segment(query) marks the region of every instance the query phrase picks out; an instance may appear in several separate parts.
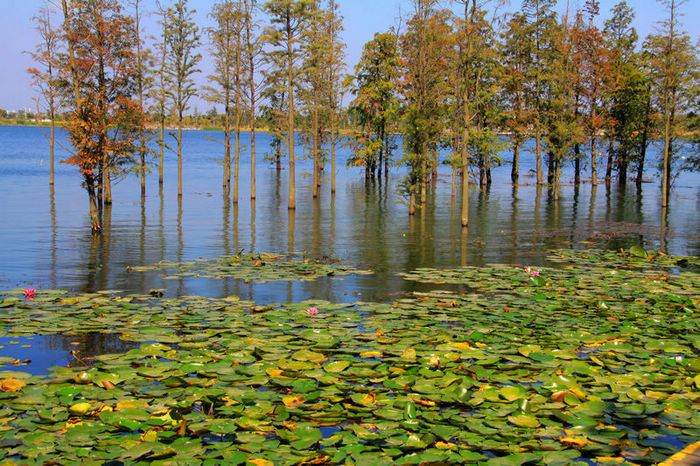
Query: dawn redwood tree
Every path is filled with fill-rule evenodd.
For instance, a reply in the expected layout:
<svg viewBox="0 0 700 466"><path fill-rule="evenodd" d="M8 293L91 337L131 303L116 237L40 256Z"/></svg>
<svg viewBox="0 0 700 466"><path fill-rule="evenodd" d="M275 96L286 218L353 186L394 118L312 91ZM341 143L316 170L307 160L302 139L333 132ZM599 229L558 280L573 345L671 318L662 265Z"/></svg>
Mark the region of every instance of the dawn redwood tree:
<svg viewBox="0 0 700 466"><path fill-rule="evenodd" d="M78 166L83 177L83 184L88 193L92 232L100 233L102 226L98 205L98 186L101 176L105 171L122 164L132 162L140 127L143 123L144 116L143 109L135 98L137 75L136 45L134 41L135 32L132 19L122 13L120 3L115 0L75 0L69 4L64 4L65 34L71 52L60 59L58 67L64 83L65 101L71 103L71 112L68 128L69 139L75 150L65 162Z"/></svg>
<svg viewBox="0 0 700 466"><path fill-rule="evenodd" d="M343 75L346 65L344 61L345 57L345 44L342 40L341 35L343 29L343 19L339 12L337 0L329 0L323 20L324 30L329 48L328 52L325 56L326 60L325 66L327 85L325 92L326 104L328 108L330 133L329 138L331 157L331 194L336 192L336 181L335 177L336 165L337 121L338 108L347 89L344 83Z"/></svg>
<svg viewBox="0 0 700 466"><path fill-rule="evenodd" d="M323 68L326 63L326 56L329 50L329 44L323 30L323 23L324 13L319 3L314 1L308 23L305 48L306 52L303 63L301 80L303 84L299 93L299 99L302 113L306 116L307 121L305 134L303 138L305 142L313 160L313 170L312 193L313 198L318 197L320 184L322 160L323 156L322 147L323 132L321 119L326 109L322 101L323 89L325 85L325 74Z"/></svg>
<svg viewBox="0 0 700 466"><path fill-rule="evenodd" d="M158 1L158 14L160 17L159 23L161 27L161 32L160 41L155 44L157 52L157 63L152 72L151 78L156 83L150 91L150 97L154 103L151 110L158 117L158 136L157 140L159 148L158 159L159 185L161 192L164 182L164 154L167 146L165 140L165 127L166 125L168 97L167 93L168 85L166 72L167 54L168 47L166 38L167 16L167 9L163 8Z"/></svg>
<svg viewBox="0 0 700 466"><path fill-rule="evenodd" d="M633 162L644 165L640 155L647 102L649 98L648 84L641 68L640 57L635 51L638 39L637 31L631 26L635 16L633 9L624 0L613 6L611 18L605 22L604 32L610 48L613 85L609 100L611 120L610 136L614 142L614 158L620 184L626 184L629 164Z"/></svg>
<svg viewBox="0 0 700 466"><path fill-rule="evenodd" d="M59 98L57 86L56 63L58 56L61 37L59 30L52 26L52 14L48 5L44 5L33 18L41 40L31 55L37 66L27 70L33 77L32 84L38 88L40 96L37 100L37 117L39 114L42 100L50 121L49 149L50 155L50 169L49 184L54 185L55 126L56 114L59 104Z"/></svg>
<svg viewBox="0 0 700 466"><path fill-rule="evenodd" d="M550 67L554 57L553 32L557 24L555 9L556 0L523 0L522 10L528 21L528 34L533 42L531 50L531 58L527 76L528 80L528 101L532 117L532 123L535 139L536 173L538 186L543 184L542 155L543 121L547 103L545 95L547 91L547 71Z"/></svg>
<svg viewBox="0 0 700 466"><path fill-rule="evenodd" d="M582 137L581 124L576 106L578 102L576 86L571 85L577 81L577 74L582 73L582 60L574 60L574 49L577 42L576 36L579 29L570 27L568 23L568 16L565 16L554 37L555 53L549 72L548 104L546 118L546 139L551 170L549 176L552 187L554 200L558 201L562 165L567 159L573 148Z"/></svg>
<svg viewBox="0 0 700 466"><path fill-rule="evenodd" d="M586 135L590 142L591 158L591 176L593 185L598 184L598 174L597 165L599 148L598 143L599 136L603 130L609 127L609 119L605 99L610 94L610 90L613 83L613 76L610 55L605 38L601 30L593 22L599 11L598 2L594 0L587 0L584 7L584 11L578 14L583 18L576 23L582 25L577 31L579 35L576 52L579 56L581 79L582 102L584 107L584 124Z"/></svg>
<svg viewBox="0 0 700 466"><path fill-rule="evenodd" d="M525 106L525 91L526 75L530 54L530 42L527 36L527 18L521 13L517 13L509 20L507 28L502 37L502 52L504 68L502 85L508 98L505 114L505 127L510 133L510 141L513 152L511 172L511 179L513 183L517 184L519 180L519 161L520 149L524 144L528 131L528 113Z"/></svg>
<svg viewBox="0 0 700 466"><path fill-rule="evenodd" d="M426 200L426 185L430 172L431 154L437 150L441 134L445 126L446 101L449 89L449 68L455 60L454 34L448 20L450 16L449 11L438 9L436 0L415 0L415 12L407 25L407 31L401 38L403 73L401 90L405 106L404 131L405 157L410 171L404 183L409 199L409 215L414 215L416 208L416 194L420 194L420 201L423 206Z"/></svg>
<svg viewBox="0 0 700 466"><path fill-rule="evenodd" d="M361 127L361 131L354 139L354 153L347 163L366 167L366 176L373 176L375 163L380 173L383 160L385 175L388 175L388 164L391 154L391 144L390 126L397 118L399 110L396 81L399 75L399 54L396 34L388 33L375 33L374 38L365 44L361 58L355 68L354 84L352 92L355 97L348 108Z"/></svg>
<svg viewBox="0 0 700 466"><path fill-rule="evenodd" d="M693 94L688 92L697 81L698 65L698 54L687 33L679 30L679 8L687 1L683 0L658 0L667 8L669 18L661 23L661 32L647 37L643 46L649 57L649 64L656 102L663 119L663 128L662 132L664 144L662 168L662 207L667 208L672 174L672 165L674 153L674 141L679 131L677 116L686 109Z"/></svg>
<svg viewBox="0 0 700 466"><path fill-rule="evenodd" d="M295 137L295 95L297 88L297 80L301 74L303 61L305 53L305 36L314 7L315 0L269 0L265 5L265 10L270 18L270 26L266 29L265 38L271 49L267 53L268 61L274 70L271 76L286 78L286 87L284 91L288 105L287 118L287 146L289 162L289 187L288 210L296 209L296 185L294 143Z"/></svg>
<svg viewBox="0 0 700 466"><path fill-rule="evenodd" d="M141 8L142 0L130 0L134 8L134 20L136 47L137 67L137 83L139 103L144 110L145 95L148 89L150 81L148 77L147 63L149 59L150 53L149 49L144 49L144 42L141 33L141 21L142 13ZM149 151L147 146L151 133L147 130L146 125L147 121L144 119L139 130L139 159L138 173L140 174L141 188L141 195L145 197L146 191L146 176L148 169L146 158Z"/></svg>
<svg viewBox="0 0 700 466"><path fill-rule="evenodd" d="M256 79L256 75L262 51L262 41L258 31L258 25L256 21L256 15L258 7L256 0L243 0L243 25L244 29L243 58L244 66L248 73L247 80L247 93L245 93L249 113L251 166L251 191L250 196L253 201L256 197L256 105L259 99L259 86Z"/></svg>
<svg viewBox="0 0 700 466"><path fill-rule="evenodd" d="M217 25L207 30L211 46L211 53L214 63L214 73L208 77L213 86L207 87L207 99L213 103L222 104L224 109L223 119L224 128L223 189L229 188L231 173L231 143L230 138L232 129L231 116L235 113L236 145L236 158L240 154L240 120L241 114L240 105L242 86L241 74L242 60L241 38L243 19L243 12L241 8L241 2L237 0L222 0L214 4L209 15ZM234 192L234 203L237 202L237 194ZM237 171L234 183L237 189Z"/></svg>
<svg viewBox="0 0 700 466"><path fill-rule="evenodd" d="M465 141L469 156L476 161L479 170L480 190L486 190L491 183L491 161L499 161L498 155L503 145L498 142L497 130L501 128L504 117L502 90L503 81L502 77L503 69L498 50L495 27L501 22L495 9L493 18L488 18L489 12L485 7L486 3L480 4L472 1L466 20L470 31L467 44L459 43L460 47L470 51L470 55L462 70L464 74L458 80L463 90L463 98L469 103L468 108L462 101L464 114L469 116L469 133Z"/></svg>
<svg viewBox="0 0 700 466"><path fill-rule="evenodd" d="M177 138L178 174L178 197L182 197L182 134L184 113L188 108L188 101L198 93L192 76L200 71L197 67L202 57L197 51L200 42L199 29L193 19L194 10L189 10L187 6L187 0L178 0L174 5L166 10L164 21L165 57L165 75L167 84L166 93L175 111L177 118Z"/></svg>

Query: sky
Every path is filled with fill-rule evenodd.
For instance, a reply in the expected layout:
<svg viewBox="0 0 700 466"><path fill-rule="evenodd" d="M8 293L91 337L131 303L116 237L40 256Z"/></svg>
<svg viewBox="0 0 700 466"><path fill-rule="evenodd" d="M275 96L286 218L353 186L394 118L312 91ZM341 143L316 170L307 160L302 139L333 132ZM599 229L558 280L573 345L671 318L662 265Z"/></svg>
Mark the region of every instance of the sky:
<svg viewBox="0 0 700 466"><path fill-rule="evenodd" d="M31 19L46 0L0 0L0 108L8 110L35 109L33 101L37 91L31 87L31 79L26 70L34 65L27 51L31 51L40 40ZM412 0L337 0L340 11L344 18L344 39L347 45L347 55L348 73L352 71L361 56L363 45L373 38L374 33L387 31L390 27L398 25L402 16L405 21L412 8ZM641 39L657 30L657 22L667 17L658 0L627 0L636 13L635 26ZM693 20L700 17L700 0L690 0L681 7L683 29L690 34L693 42L697 43L700 32ZM212 25L207 15L214 0L189 0L190 7L196 10L196 21L200 28ZM201 67L203 71L197 79L199 85L205 85L206 74L212 68L206 47L201 52L204 58ZM619 0L601 0L600 27L609 16L609 11ZM196 99L192 104L201 112L207 111L212 105ZM520 8L521 0L510 0L509 11ZM570 10L575 10L585 0L570 0ZM558 8L562 14L566 7L566 0L559 0ZM144 0L143 4L147 7L155 4L155 0ZM155 28L148 28L147 33L156 34ZM150 18L150 25L155 27L155 18ZM450 0L442 0L445 6L450 6Z"/></svg>

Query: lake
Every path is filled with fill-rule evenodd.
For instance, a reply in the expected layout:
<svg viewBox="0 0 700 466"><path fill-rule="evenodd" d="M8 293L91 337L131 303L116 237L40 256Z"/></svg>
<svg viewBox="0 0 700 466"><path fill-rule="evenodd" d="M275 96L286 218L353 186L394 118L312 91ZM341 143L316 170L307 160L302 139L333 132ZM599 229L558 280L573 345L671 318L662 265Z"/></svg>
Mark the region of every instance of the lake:
<svg viewBox="0 0 700 466"><path fill-rule="evenodd" d="M312 297L334 301L387 301L418 286L396 275L419 267L498 263L543 264L547 249L597 247L611 250L636 245L680 255L700 254L700 175L684 172L675 180L666 225L662 227L659 173L650 167L640 192L633 184L592 187L588 182L574 189L572 163L565 164L560 199L556 205L548 189L534 187L534 155L524 150L520 187L510 184L510 164L493 169L493 187L482 193L476 184L470 188L470 228L464 233L459 225L460 201L451 197L451 169L441 165L438 181L432 186L426 209L411 218L398 186L406 170L392 166L388 180L367 181L361 168L345 168L348 149L339 149L336 196L330 196L330 162L325 170L320 198L312 199L312 160L299 160L297 171L297 209L291 215L287 208L287 169L278 172L263 156L269 147L269 136L257 132L257 201L249 200L249 148L241 152L240 202L236 206L223 193L221 132L184 131L184 196L178 203L175 152L166 152L164 189L159 193L156 166L147 179L147 196L141 199L139 180L133 175L113 184L114 205L106 211L104 235L95 238L90 233L86 194L80 185L81 180L76 167L56 162L55 189L50 190L48 144L40 128L0 126L0 289L31 287L88 291L115 289L138 293L167 288L166 295L240 296L261 303L298 301ZM241 281L190 278L165 281L159 273L132 273L126 267L151 264L163 260L180 261L234 254L239 251L293 252L304 258L332 257L376 271L375 275L297 283L249 284ZM66 157L66 132L58 129L57 161ZM659 147L651 146L650 166L655 165ZM249 143L249 133L242 133L242 144ZM510 160L510 152L502 153L503 160Z"/></svg>

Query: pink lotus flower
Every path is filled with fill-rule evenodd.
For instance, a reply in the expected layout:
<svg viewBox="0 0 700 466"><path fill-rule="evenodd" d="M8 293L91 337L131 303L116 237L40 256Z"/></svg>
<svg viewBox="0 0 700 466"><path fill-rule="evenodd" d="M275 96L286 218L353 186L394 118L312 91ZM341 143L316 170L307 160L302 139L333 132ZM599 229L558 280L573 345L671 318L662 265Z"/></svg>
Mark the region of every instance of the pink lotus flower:
<svg viewBox="0 0 700 466"><path fill-rule="evenodd" d="M540 275L540 273L538 271L534 270L530 272L533 277L536 277Z"/></svg>
<svg viewBox="0 0 700 466"><path fill-rule="evenodd" d="M33 288L26 288L28 289L24 289L24 295L25 299L33 299L35 296L36 290Z"/></svg>
<svg viewBox="0 0 700 466"><path fill-rule="evenodd" d="M307 309L307 313L310 315L317 315L318 313L318 309L314 307Z"/></svg>

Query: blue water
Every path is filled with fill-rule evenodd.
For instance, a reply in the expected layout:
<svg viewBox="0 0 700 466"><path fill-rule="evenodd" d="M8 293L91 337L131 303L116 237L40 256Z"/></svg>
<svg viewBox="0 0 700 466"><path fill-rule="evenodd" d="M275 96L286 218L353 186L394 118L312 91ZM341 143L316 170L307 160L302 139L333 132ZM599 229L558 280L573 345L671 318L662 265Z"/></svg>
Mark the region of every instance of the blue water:
<svg viewBox="0 0 700 466"><path fill-rule="evenodd" d="M405 201L397 186L406 170L393 166L388 180L366 182L362 168L345 168L348 149L339 148L336 196L330 196L330 161L325 170L320 198L311 199L312 160L297 161L297 210L291 215L287 208L287 159L280 173L263 159L270 137L258 132L257 202L249 200L249 151L245 146L241 155L240 201L236 207L222 195L222 145L220 132L186 131L184 135L184 196L178 204L176 154L167 152L164 190L159 194L156 165L147 179L147 195L142 203L139 180L133 174L113 184L114 203L106 218L104 235L94 239L90 233L86 194L76 167L57 162L55 189L49 190L48 141L39 127L0 127L0 289L31 287L86 291L113 288L137 293L166 287L168 296L197 294L215 297L234 295L264 303L319 298L334 301L385 300L422 286L402 280L396 273L420 267L494 263L543 264L547 249L592 247L617 248L637 244L675 254L700 255L700 175L682 172L674 182L666 228L662 228L657 163L658 147L652 145L647 180L639 193L633 184L625 187L583 184L576 191L572 185L573 170L570 163L565 164L560 201L555 205L549 191L533 186L534 155L522 152L521 187L510 184L510 165L494 168L492 188L482 193L475 184L470 190L470 227L467 233L460 228L460 202L451 197L451 171L441 165L439 179L429 195L427 208L410 219ZM247 284L237 280L194 279L165 280L156 273L128 273L127 266L150 264L161 260L182 261L252 250L278 253L297 252L305 257L330 256L377 271L374 276L346 277L298 283ZM66 158L67 151L57 144L57 161ZM59 144L68 146L65 132L57 130ZM250 135L244 132L242 142L247 146ZM510 160L510 152L503 152L502 159Z"/></svg>

